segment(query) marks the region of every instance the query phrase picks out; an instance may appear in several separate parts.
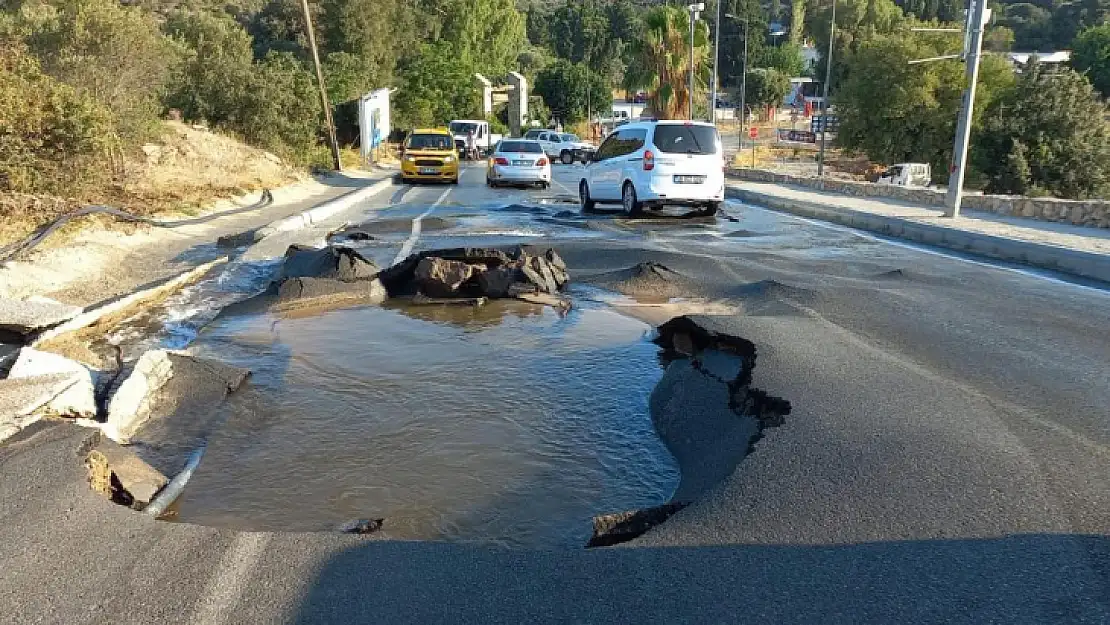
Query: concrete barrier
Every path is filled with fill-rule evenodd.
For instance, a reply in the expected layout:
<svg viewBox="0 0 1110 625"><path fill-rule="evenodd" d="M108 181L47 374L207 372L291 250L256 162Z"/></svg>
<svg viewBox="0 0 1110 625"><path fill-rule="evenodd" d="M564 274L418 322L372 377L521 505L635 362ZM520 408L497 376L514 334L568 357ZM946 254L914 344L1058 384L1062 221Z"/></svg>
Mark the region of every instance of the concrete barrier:
<svg viewBox="0 0 1110 625"><path fill-rule="evenodd" d="M1110 201L1100 200L1069 200L1065 199L981 194L965 194L962 203L963 208L997 214L1110 229ZM850 196L892 199L938 209L944 209L946 193L937 189L881 185L862 181L794 176L764 170L744 169L735 169L728 172L730 179L800 186L820 191Z"/></svg>
<svg viewBox="0 0 1110 625"><path fill-rule="evenodd" d="M339 197L322 203L310 209L274 222L258 230L256 236L258 240L279 232L285 232L305 228L337 214L374 195L392 186L394 178L390 177L376 182L370 185Z"/></svg>
<svg viewBox="0 0 1110 625"><path fill-rule="evenodd" d="M726 195L745 202L807 217L925 244L984 256L1000 260L1019 263L1110 283L1110 256L985 234L969 232L949 227L914 222L894 217L881 216L840 207L832 207L813 202L789 199L738 188L729 188Z"/></svg>

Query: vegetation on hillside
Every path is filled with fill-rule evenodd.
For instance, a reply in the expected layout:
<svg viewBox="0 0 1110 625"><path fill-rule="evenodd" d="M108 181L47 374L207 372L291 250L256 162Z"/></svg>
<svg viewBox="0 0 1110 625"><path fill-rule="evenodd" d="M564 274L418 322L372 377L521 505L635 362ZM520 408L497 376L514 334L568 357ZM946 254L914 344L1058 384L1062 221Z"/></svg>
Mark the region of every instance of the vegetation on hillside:
<svg viewBox="0 0 1110 625"><path fill-rule="evenodd" d="M174 112L305 165L324 158L320 113L299 0L190 0L0 0L0 190L64 192L73 195L120 177L122 161L163 129L159 119ZM310 1L330 102L337 107L376 87L395 87L393 123L396 127L430 126L480 114L475 72L500 83L508 71L522 72L534 85L531 121L572 124L607 110L612 89L645 90L655 113L676 118L688 116L689 14L682 4L648 0L315 0ZM955 61L909 66L906 60L960 50L960 38L910 32L912 25L958 24L964 11L959 0L837 0L831 90L842 120L841 145L878 161L928 161L940 177L947 168L963 80L963 66ZM1012 110L1033 91L1014 86L1014 71L997 56L984 62L975 137L990 138L994 163L1013 162L1013 172L1003 174L979 159L972 177L998 189L1023 187L1081 197L1102 193L1099 183L1086 186L1056 181L1058 166L1045 164L1105 158L1102 152L1084 147L1103 131L1105 107L1095 93L1110 91L1109 0L1038 1L1034 4L1005 2L993 5L996 18L986 37L988 49L1049 49L1074 47L1073 72L1059 78L1075 99L1064 111L1091 133L1045 148L1014 123L985 125L984 111ZM747 72L750 104L781 102L789 77L808 71L823 79L831 3L811 0L721 0L720 68L713 68L711 40L717 6L710 0L696 25L693 49L695 117L707 112L706 88L716 70L722 94L736 91ZM803 65L800 43L815 43L820 57L815 69ZM336 114L340 122L351 123L349 114Z"/></svg>

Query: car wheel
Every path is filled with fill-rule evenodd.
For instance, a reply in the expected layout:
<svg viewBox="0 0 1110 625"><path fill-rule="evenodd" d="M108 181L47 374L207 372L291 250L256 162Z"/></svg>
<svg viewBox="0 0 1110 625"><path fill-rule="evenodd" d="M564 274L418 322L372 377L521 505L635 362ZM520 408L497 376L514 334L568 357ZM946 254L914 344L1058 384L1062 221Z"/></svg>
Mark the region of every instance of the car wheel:
<svg viewBox="0 0 1110 625"><path fill-rule="evenodd" d="M587 182L582 180L579 187L580 202L582 211L586 212L594 210L595 206L595 202L591 198Z"/></svg>
<svg viewBox="0 0 1110 625"><path fill-rule="evenodd" d="M459 183L459 178L457 175L451 180L451 184L456 185L460 184Z"/></svg>
<svg viewBox="0 0 1110 625"><path fill-rule="evenodd" d="M625 212L631 215L638 215L642 213L642 205L638 200L634 185L630 182L625 182L622 192L622 204Z"/></svg>
<svg viewBox="0 0 1110 625"><path fill-rule="evenodd" d="M721 209L723 203L719 201L711 201L706 204L705 209L705 215L715 215L719 213Z"/></svg>
<svg viewBox="0 0 1110 625"><path fill-rule="evenodd" d="M572 151L567 150L563 150L560 154L560 162L565 165L569 165L573 163L574 159Z"/></svg>

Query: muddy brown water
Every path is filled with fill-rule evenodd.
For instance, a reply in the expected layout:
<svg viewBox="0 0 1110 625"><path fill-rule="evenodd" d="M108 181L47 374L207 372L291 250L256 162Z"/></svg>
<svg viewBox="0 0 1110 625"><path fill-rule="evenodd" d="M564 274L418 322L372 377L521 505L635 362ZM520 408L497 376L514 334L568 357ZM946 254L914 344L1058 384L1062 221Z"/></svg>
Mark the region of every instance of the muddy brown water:
<svg viewBox="0 0 1110 625"><path fill-rule="evenodd" d="M593 515L666 503L680 480L677 465L655 432L648 411L648 397L663 373L648 326L597 304L586 303L563 318L549 308L516 302L494 302L484 307L368 307L219 318L202 332L192 350L253 370L249 386L226 402L223 423L209 434L207 454L178 504L179 521L254 530L333 530L356 518L385 518L383 532L390 538L487 542L513 546L583 546L589 539Z"/></svg>

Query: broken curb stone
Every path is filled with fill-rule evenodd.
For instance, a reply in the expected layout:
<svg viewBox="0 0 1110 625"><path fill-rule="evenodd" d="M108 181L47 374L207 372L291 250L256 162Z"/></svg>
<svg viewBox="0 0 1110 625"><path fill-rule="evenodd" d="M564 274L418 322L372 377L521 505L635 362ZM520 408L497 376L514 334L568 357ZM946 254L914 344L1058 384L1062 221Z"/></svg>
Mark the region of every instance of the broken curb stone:
<svg viewBox="0 0 1110 625"><path fill-rule="evenodd" d="M48 376L59 376L58 392L36 410L57 416L95 418L97 414L97 406L95 392L96 380L92 371L80 363L60 355L24 346L20 351L8 374L8 379L30 379Z"/></svg>
<svg viewBox="0 0 1110 625"><path fill-rule="evenodd" d="M249 374L248 370L180 352L164 350L151 350L142 355L132 371L109 401L107 421L101 428L107 436L118 443L126 444L150 418L167 416L185 405L211 405L223 400L229 393L238 389Z"/></svg>

